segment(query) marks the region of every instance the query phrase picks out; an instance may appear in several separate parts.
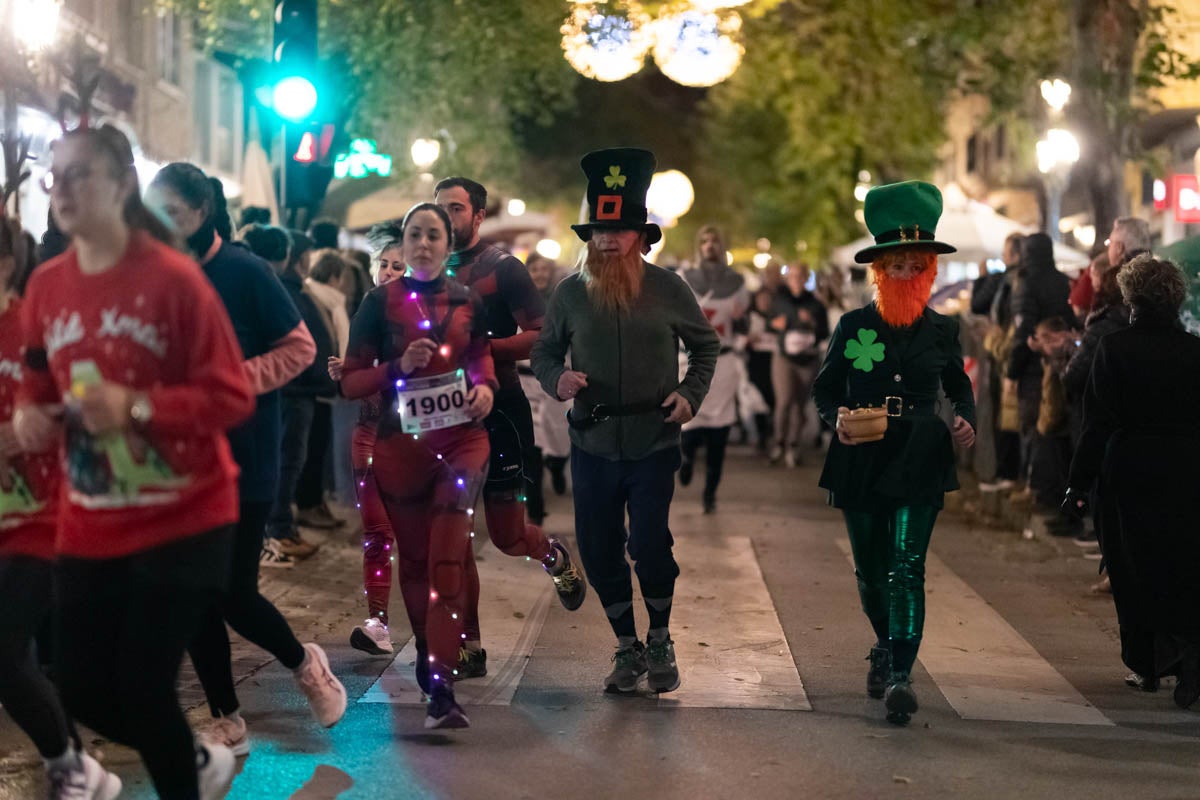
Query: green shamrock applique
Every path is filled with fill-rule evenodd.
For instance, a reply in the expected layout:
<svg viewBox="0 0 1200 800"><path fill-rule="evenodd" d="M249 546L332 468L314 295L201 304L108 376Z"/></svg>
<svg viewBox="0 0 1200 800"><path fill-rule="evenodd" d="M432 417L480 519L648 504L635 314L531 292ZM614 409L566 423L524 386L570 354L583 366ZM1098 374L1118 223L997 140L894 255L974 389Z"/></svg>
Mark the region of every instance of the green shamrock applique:
<svg viewBox="0 0 1200 800"><path fill-rule="evenodd" d="M859 329L857 333L858 338L850 340L846 344L844 354L846 358L853 360L852 367L867 372L873 371L874 363L884 361L885 344L876 341L878 335L876 331L867 329Z"/></svg>
<svg viewBox="0 0 1200 800"><path fill-rule="evenodd" d="M621 174L619 166L610 166L608 175L604 177L605 184L610 190L618 187L624 187L626 183L626 176Z"/></svg>

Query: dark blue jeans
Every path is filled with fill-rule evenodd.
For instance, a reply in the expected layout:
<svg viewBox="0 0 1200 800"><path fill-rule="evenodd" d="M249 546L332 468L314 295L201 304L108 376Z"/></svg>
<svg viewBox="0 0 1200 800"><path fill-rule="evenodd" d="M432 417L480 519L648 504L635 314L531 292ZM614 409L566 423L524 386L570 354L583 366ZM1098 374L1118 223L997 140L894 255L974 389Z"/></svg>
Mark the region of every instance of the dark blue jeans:
<svg viewBox="0 0 1200 800"><path fill-rule="evenodd" d="M296 525L292 507L298 484L306 462L310 434L316 409L316 399L308 396L284 396L282 403L283 430L282 434L280 478L276 498L266 525L267 536L274 538L294 538L297 534Z"/></svg>
<svg viewBox="0 0 1200 800"><path fill-rule="evenodd" d="M572 447L571 462L575 508L575 527L580 555L590 584L596 592L618 636L632 636L632 581L626 551L634 562L641 590L651 616L650 629L666 628L674 586L680 571L672 553L673 541L668 524L669 509L675 485L675 473L680 465L680 450L672 446L638 460L611 461Z"/></svg>

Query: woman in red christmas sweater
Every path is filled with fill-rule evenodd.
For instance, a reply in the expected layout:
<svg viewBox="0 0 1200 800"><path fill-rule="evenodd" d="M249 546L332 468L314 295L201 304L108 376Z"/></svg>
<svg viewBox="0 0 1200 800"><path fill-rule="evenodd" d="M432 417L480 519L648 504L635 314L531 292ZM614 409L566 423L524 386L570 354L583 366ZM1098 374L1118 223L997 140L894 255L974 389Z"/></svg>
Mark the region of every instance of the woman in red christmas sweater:
<svg viewBox="0 0 1200 800"><path fill-rule="evenodd" d="M20 315L20 299L35 259L19 222L3 217L0 209L0 348L0 610L0 704L33 741L46 763L52 798L79 796L109 800L119 794L121 781L83 751L78 733L65 713L54 687L39 668L32 651L35 634L49 620L52 604L52 567L60 469L54 453L23 454L18 447L11 422L14 402L22 378Z"/></svg>
<svg viewBox="0 0 1200 800"><path fill-rule="evenodd" d="M445 211L430 202L412 207L401 224L402 249L406 275L374 290L364 300L352 324L341 389L348 398L363 398L382 391L384 402L373 455L375 479L395 535L402 593L417 644L417 680L431 697L425 723L426 728L467 727L469 720L454 698L453 685L462 633L471 529L470 515L484 479L489 456L488 436L479 421L489 413L497 383L479 296L444 276L444 262L452 241L451 223Z"/></svg>
<svg viewBox="0 0 1200 800"><path fill-rule="evenodd" d="M70 250L39 268L30 281L20 314L25 364L13 427L21 445L27 452L43 452L61 442L66 470L57 527L60 633L57 676L66 708L76 719L108 738L138 750L160 797L185 800L223 796L233 774L233 753L219 745L197 748L176 696L175 682L184 652L203 616L226 586L229 569L232 525L238 520L237 471L224 432L250 416L255 400L241 364L241 353L221 301L194 261L169 246L170 234L142 205L130 142L113 127L71 131L54 145L48 186L56 223L73 240Z"/></svg>
<svg viewBox="0 0 1200 800"><path fill-rule="evenodd" d="M351 444L351 460L356 488L357 504L363 523L363 574L368 616L364 624L354 627L349 642L354 648L373 655L386 655L395 652L390 638L388 612L392 574L393 532L375 481L373 458L377 429L382 410L383 396L376 394L362 400L359 417L353 432ZM403 275L405 271L400 227L392 222L374 227L367 236L377 254L374 259L377 265L376 286L382 286ZM340 384L343 376L343 359L332 355L328 361L329 376Z"/></svg>

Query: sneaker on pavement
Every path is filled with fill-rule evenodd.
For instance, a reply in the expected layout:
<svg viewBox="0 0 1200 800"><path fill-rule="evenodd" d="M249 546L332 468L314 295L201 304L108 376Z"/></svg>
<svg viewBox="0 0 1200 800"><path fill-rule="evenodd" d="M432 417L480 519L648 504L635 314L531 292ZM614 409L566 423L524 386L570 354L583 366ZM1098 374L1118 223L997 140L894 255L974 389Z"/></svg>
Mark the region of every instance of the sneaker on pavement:
<svg viewBox="0 0 1200 800"><path fill-rule="evenodd" d="M487 676L487 669L486 662L487 656L485 648L473 652L465 647L461 647L459 651L458 672L456 678L460 680Z"/></svg>
<svg viewBox="0 0 1200 800"><path fill-rule="evenodd" d="M328 530L342 527L347 523L332 513L327 504L323 503L315 507L298 511L296 518L297 524L305 527Z"/></svg>
<svg viewBox="0 0 1200 800"><path fill-rule="evenodd" d="M320 545L308 541L298 536L294 538L288 537L282 537L276 540L279 551L284 554L295 560L302 560L306 559L314 554L320 549Z"/></svg>
<svg viewBox="0 0 1200 800"><path fill-rule="evenodd" d="M236 770L235 756L229 748L215 744L206 744L197 749L197 772L200 800L221 800L227 796Z"/></svg>
<svg viewBox="0 0 1200 800"><path fill-rule="evenodd" d="M582 604L586 596L586 582L578 570L565 546L555 537L550 537L549 542L556 555L555 565L551 567L544 567L551 577L558 597L564 608L569 611L577 610Z"/></svg>
<svg viewBox="0 0 1200 800"><path fill-rule="evenodd" d="M796 468L799 462L795 452L790 449L784 454L784 462L786 467L790 469Z"/></svg>
<svg viewBox="0 0 1200 800"><path fill-rule="evenodd" d="M307 643L303 646L306 651L306 662L295 671L295 677L300 689L305 695L315 716L322 726L328 728L336 724L344 715L347 705L347 695L344 686L331 672L326 652L316 643Z"/></svg>
<svg viewBox="0 0 1200 800"><path fill-rule="evenodd" d="M1127 686L1138 689L1144 692L1151 693L1157 692L1160 686L1160 682L1158 678L1154 677L1146 677L1136 672L1131 672L1125 677L1124 681Z"/></svg>
<svg viewBox="0 0 1200 800"><path fill-rule="evenodd" d="M782 446L777 445L771 448L768 459L771 464L777 464L783 457L784 451Z"/></svg>
<svg viewBox="0 0 1200 800"><path fill-rule="evenodd" d="M669 639L662 641L649 641L645 647L645 662L647 670L647 676L648 688L655 693L664 693L676 690L680 684L680 677L676 662L673 641Z"/></svg>
<svg viewBox="0 0 1200 800"><path fill-rule="evenodd" d="M112 800L118 796L123 784L116 775L107 771L92 757L84 751L74 759L74 766L69 768L48 768L47 775L50 786L49 793L50 800Z"/></svg>
<svg viewBox="0 0 1200 800"><path fill-rule="evenodd" d="M424 724L425 729L443 729L466 728L470 725L469 719L461 707L455 700L453 690L444 684L439 683L433 692L427 708L427 714Z"/></svg>
<svg viewBox="0 0 1200 800"><path fill-rule="evenodd" d="M240 757L248 755L250 751L246 722L240 716L236 717L223 716L212 720L210 724L200 732L199 738L204 745L218 745L228 748L235 756Z"/></svg>
<svg viewBox="0 0 1200 800"><path fill-rule="evenodd" d="M260 556L259 567L272 568L293 568L296 562L288 555L282 552L278 544L280 540L269 538L264 540Z"/></svg>
<svg viewBox="0 0 1200 800"><path fill-rule="evenodd" d="M612 658L614 665L613 669L605 680L605 691L609 693L630 693L636 691L639 679L647 670L645 646L639 641L627 646L618 648Z"/></svg>
<svg viewBox="0 0 1200 800"><path fill-rule="evenodd" d="M366 620L364 624L354 628L350 637L350 645L356 649L372 655L386 655L394 653L394 648L390 638L388 627L375 617Z"/></svg>

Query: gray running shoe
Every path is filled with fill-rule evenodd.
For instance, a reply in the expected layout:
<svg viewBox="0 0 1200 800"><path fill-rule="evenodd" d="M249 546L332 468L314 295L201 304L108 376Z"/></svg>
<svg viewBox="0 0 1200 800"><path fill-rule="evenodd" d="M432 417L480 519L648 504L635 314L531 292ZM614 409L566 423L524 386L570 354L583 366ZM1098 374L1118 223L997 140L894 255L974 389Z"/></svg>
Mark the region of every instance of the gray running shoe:
<svg viewBox="0 0 1200 800"><path fill-rule="evenodd" d="M645 648L639 640L630 646L618 648L612 659L615 666L605 680L605 691L609 693L631 693L636 691L639 679L647 670Z"/></svg>
<svg viewBox="0 0 1200 800"><path fill-rule="evenodd" d="M658 693L664 693L676 690L680 684L680 677L676 662L674 649L672 640L668 639L660 642L647 642L645 655L648 673L648 685L651 691Z"/></svg>

